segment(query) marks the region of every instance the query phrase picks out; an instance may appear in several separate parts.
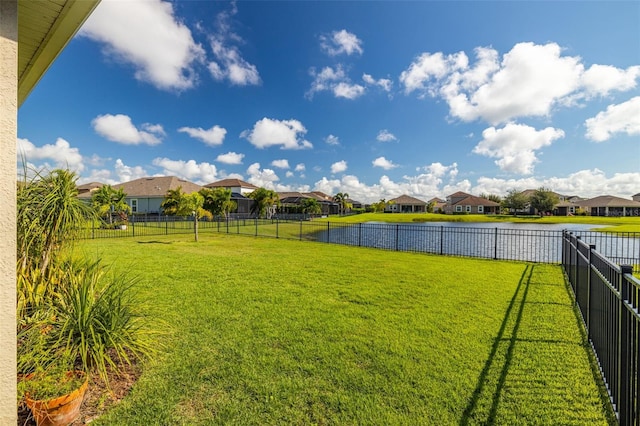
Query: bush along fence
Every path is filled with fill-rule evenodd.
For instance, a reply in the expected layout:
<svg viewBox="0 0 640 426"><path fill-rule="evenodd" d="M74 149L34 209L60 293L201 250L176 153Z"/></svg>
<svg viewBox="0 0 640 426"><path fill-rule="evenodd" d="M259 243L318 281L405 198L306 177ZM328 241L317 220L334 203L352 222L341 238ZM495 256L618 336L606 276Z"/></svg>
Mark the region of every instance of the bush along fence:
<svg viewBox="0 0 640 426"><path fill-rule="evenodd" d="M586 243L581 237L568 232L563 232L562 241L562 264L574 294L576 302L587 330L589 340L595 354L615 412L621 425L640 425L640 408L638 403L640 360L640 281L632 275L633 269L630 265L619 265L596 250L596 245Z"/></svg>
<svg viewBox="0 0 640 426"><path fill-rule="evenodd" d="M469 257L549 263L560 263L562 259L562 243L563 231L527 229L506 229L494 227L442 226L423 224L402 224L370 223L348 224L318 221L244 218L220 218L212 221L199 220L198 227L201 233L211 232L312 241L402 251ZM132 216L124 229L95 225L85 231L85 238L141 237L195 232L193 218L169 216ZM605 233L585 231L580 234L596 243L601 253L619 264L632 264L640 273L640 233Z"/></svg>

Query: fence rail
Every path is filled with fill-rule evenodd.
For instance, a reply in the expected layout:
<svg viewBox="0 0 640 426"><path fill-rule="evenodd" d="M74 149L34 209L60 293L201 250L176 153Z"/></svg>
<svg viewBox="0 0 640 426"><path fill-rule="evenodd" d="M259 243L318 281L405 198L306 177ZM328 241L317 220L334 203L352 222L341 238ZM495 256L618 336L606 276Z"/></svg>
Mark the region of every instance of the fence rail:
<svg viewBox="0 0 640 426"><path fill-rule="evenodd" d="M493 227L444 226L417 224L362 223L350 224L305 220L295 220L243 218L219 218L198 223L199 232L212 232L302 240L401 251L505 260L528 261L546 263L561 263L563 231L524 229L506 229ZM85 230L83 238L110 238L164 235L195 232L193 218L178 218L171 216L132 217L125 230L95 226ZM634 265L636 272L640 272L640 233L604 233L588 231L580 231L582 238L597 245L600 253L620 264Z"/></svg>
<svg viewBox="0 0 640 426"><path fill-rule="evenodd" d="M562 264L571 286L584 323L614 410L621 425L640 425L640 415L638 402L640 361L640 281L633 276L633 268L629 265L617 265L615 261L596 250L597 244L587 244L582 237L568 232L562 232L563 256Z"/></svg>

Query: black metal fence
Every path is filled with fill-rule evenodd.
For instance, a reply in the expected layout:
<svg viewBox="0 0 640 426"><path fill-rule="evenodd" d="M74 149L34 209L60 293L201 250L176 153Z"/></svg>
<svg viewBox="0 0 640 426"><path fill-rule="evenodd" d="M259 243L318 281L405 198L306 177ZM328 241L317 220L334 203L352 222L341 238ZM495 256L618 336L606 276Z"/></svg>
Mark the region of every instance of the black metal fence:
<svg viewBox="0 0 640 426"><path fill-rule="evenodd" d="M563 231L562 242L562 264L571 286L585 325L615 412L621 425L640 425L640 415L638 401L640 361L640 281L632 275L633 269L629 264L620 266L595 249L597 244L587 244L592 240Z"/></svg>
<svg viewBox="0 0 640 426"><path fill-rule="evenodd" d="M390 250L506 260L528 261L546 263L560 263L562 259L562 231L531 229L506 229L497 227L433 226L426 224L407 224L363 223L351 224L304 220L261 219L240 217L206 221L200 220L198 224L199 231L303 240ZM131 217L125 229L97 225L85 231L84 238L109 238L194 233L194 219L169 216ZM581 231L582 238L597 243L600 253L620 264L632 264L640 273L640 233L606 233Z"/></svg>

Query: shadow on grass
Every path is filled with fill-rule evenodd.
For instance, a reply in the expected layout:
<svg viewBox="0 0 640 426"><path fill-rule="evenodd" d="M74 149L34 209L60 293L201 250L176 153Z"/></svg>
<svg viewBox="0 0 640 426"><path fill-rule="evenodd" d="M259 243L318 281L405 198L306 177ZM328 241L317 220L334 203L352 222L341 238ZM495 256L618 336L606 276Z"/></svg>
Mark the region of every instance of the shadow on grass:
<svg viewBox="0 0 640 426"><path fill-rule="evenodd" d="M137 241L138 244L172 244L172 242L164 241L153 240L151 241Z"/></svg>
<svg viewBox="0 0 640 426"><path fill-rule="evenodd" d="M492 397L492 401L490 411L485 424L493 424L497 413L498 405L502 390L504 386L511 362L517 339L517 334L522 318L524 308L531 279L534 269L534 265L527 265L522 274L517 287L511 300L506 312L497 336L496 337L489 356L481 373L471 399L464 411L460 424L463 425L468 425L475 411L484 388L489 378L489 373L493 366L500 344L505 340L505 335L512 312L516 306L518 296L522 291L522 296L519 304L515 322L509 340L509 346L506 353L504 363L501 369L496 389Z"/></svg>

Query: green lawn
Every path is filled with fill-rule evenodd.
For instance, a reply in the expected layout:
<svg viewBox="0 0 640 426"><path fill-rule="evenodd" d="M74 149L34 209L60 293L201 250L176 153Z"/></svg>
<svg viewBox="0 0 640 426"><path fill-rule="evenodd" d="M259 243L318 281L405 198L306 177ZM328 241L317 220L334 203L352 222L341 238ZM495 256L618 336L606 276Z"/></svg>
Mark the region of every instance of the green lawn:
<svg viewBox="0 0 640 426"><path fill-rule="evenodd" d="M83 250L140 277L139 291L155 305L156 314L170 325L161 354L149 364L128 397L94 424L98 425L204 424L261 425L288 424L417 424L423 425L486 424L609 424L610 414L598 383L559 266L443 257L294 241L203 233L195 244L193 235L85 241Z"/></svg>
<svg viewBox="0 0 640 426"><path fill-rule="evenodd" d="M548 216L544 217L534 216L487 215L476 214L472 215L453 215L429 213L366 213L350 216L332 216L317 220L324 221L354 223L374 221L395 223L420 222L503 222L548 224L557 223L579 223L599 225L611 225L605 229L609 232L640 232L640 217L606 217L584 216Z"/></svg>

